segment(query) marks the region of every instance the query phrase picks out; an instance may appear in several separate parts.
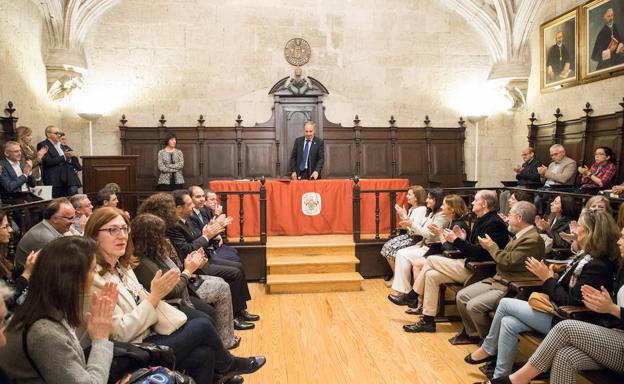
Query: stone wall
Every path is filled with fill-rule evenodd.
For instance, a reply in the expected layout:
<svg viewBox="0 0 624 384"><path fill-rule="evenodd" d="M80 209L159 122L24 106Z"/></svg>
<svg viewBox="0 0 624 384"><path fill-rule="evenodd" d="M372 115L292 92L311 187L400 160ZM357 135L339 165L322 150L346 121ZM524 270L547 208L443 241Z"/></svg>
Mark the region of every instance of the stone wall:
<svg viewBox="0 0 624 384"><path fill-rule="evenodd" d="M19 118L18 125L26 125L33 129L34 141L42 139L45 126L60 123L62 106L52 103L47 97L47 84L45 67L42 56L43 28L42 18L36 4L32 1L20 0L18 1L0 1L0 113L4 114L4 109L8 101L13 101L17 110L16 114Z"/></svg>

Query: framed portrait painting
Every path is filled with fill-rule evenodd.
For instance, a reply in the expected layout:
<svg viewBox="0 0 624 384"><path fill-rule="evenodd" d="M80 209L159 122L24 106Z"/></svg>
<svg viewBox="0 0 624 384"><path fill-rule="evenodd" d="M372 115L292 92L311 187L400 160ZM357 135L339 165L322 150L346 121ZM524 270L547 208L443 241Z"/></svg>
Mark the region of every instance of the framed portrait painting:
<svg viewBox="0 0 624 384"><path fill-rule="evenodd" d="M582 79L590 81L624 73L624 31L624 0L595 0L589 2L581 7L582 33Z"/></svg>
<svg viewBox="0 0 624 384"><path fill-rule="evenodd" d="M541 85L542 92L555 90L563 87L567 87L578 84L578 62L577 58L578 46L578 42L577 38L578 34L578 9L576 8L541 25L540 29Z"/></svg>

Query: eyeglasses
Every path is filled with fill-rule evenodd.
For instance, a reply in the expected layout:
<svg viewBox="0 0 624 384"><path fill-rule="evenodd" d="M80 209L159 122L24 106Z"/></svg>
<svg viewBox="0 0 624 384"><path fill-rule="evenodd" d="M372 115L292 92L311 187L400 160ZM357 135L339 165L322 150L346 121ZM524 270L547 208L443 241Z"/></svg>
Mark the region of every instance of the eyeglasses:
<svg viewBox="0 0 624 384"><path fill-rule="evenodd" d="M13 313L7 311L7 312L3 318L1 319L0 320L0 330L4 330L10 321L13 315Z"/></svg>
<svg viewBox="0 0 624 384"><path fill-rule="evenodd" d="M0 226L0 230L1 229L9 230L12 229L11 224L9 223L5 224L7 225Z"/></svg>
<svg viewBox="0 0 624 384"><path fill-rule="evenodd" d="M124 235L128 235L131 231L130 227L126 226L122 227L117 227L103 228L99 230L100 232L105 231L109 233L112 237L116 237L123 233Z"/></svg>
<svg viewBox="0 0 624 384"><path fill-rule="evenodd" d="M59 132L48 132L51 134L57 135L61 133Z"/></svg>

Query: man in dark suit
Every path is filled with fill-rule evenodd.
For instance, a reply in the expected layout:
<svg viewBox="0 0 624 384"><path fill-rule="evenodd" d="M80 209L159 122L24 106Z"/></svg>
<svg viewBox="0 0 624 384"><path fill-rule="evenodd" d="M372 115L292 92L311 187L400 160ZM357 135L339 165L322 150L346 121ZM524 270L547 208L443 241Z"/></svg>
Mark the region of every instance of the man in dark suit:
<svg viewBox="0 0 624 384"><path fill-rule="evenodd" d="M202 267L202 271L206 274L223 278L230 286L233 308L235 329L241 330L254 328L254 324L247 322L259 320L260 316L248 313L246 302L251 299L244 272L242 268L242 264L230 261L217 259L211 256L210 239L223 230L222 226L216 222L209 223L203 227L201 232L197 232L190 223L190 217L193 210L193 202L187 190L177 190L172 193L175 201L175 209L178 220L173 226L167 229L167 236L176 250L180 259L184 260L189 253L203 247L209 257L209 263Z"/></svg>
<svg viewBox="0 0 624 384"><path fill-rule="evenodd" d="M290 163L291 179L316 179L320 178L320 174L324 164L324 144L323 140L314 136L316 124L312 121L309 121L304 124L304 136L298 137L295 141L291 154Z"/></svg>
<svg viewBox="0 0 624 384"><path fill-rule="evenodd" d="M64 196L71 196L77 192L77 186L73 186L70 179L72 175L68 172L73 170L72 160L76 155L70 148L64 147L60 141L60 131L58 127L52 125L45 128L45 132L47 139L37 144L37 151L45 146L49 149L43 157L41 166L42 172L42 178L44 185L48 185L52 186L52 195L54 198Z"/></svg>
<svg viewBox="0 0 624 384"><path fill-rule="evenodd" d="M232 219L220 214L214 214L205 204L207 196L202 188L198 186L192 186L188 189L193 205L193 211L190 217L190 222L193 226L196 232L201 232L204 226L215 220L219 221L222 225L226 225L230 223ZM210 244L214 250L213 256L218 259L231 260L229 261L240 262L241 260L236 249L227 245L223 244L222 234L218 234L210 239ZM216 201L216 195L214 197Z"/></svg>
<svg viewBox="0 0 624 384"><path fill-rule="evenodd" d="M0 184L3 193L27 192L29 187L34 187L36 182L32 172L32 162L28 159L25 163L21 157L21 153L20 144L14 141L7 141L4 147L5 159L0 160Z"/></svg>

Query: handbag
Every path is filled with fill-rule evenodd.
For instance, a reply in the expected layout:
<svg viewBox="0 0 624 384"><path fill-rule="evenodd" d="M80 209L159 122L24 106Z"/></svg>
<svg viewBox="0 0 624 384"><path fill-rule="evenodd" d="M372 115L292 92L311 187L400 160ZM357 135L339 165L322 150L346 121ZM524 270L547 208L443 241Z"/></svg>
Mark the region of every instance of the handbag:
<svg viewBox="0 0 624 384"><path fill-rule="evenodd" d="M156 308L156 312L158 317L156 324L154 324L153 328L159 335L170 335L187 322L187 316L183 312L162 300Z"/></svg>
<svg viewBox="0 0 624 384"><path fill-rule="evenodd" d="M529 295L528 303L531 308L537 311L553 315L554 316L560 317L560 316L557 310L557 306L552 302L547 294L538 292L534 292Z"/></svg>
<svg viewBox="0 0 624 384"><path fill-rule="evenodd" d="M118 384L149 384L153 383L166 384L195 384L195 381L190 377L179 372L163 367L151 367L147 368L141 368L133 372L128 373L115 383Z"/></svg>
<svg viewBox="0 0 624 384"><path fill-rule="evenodd" d="M108 384L114 384L131 372L141 368L152 366L160 366L175 370L176 361L173 349L168 346L149 343L136 343L113 341L113 358L109 372ZM84 350L85 358L88 359L91 349L91 345Z"/></svg>

